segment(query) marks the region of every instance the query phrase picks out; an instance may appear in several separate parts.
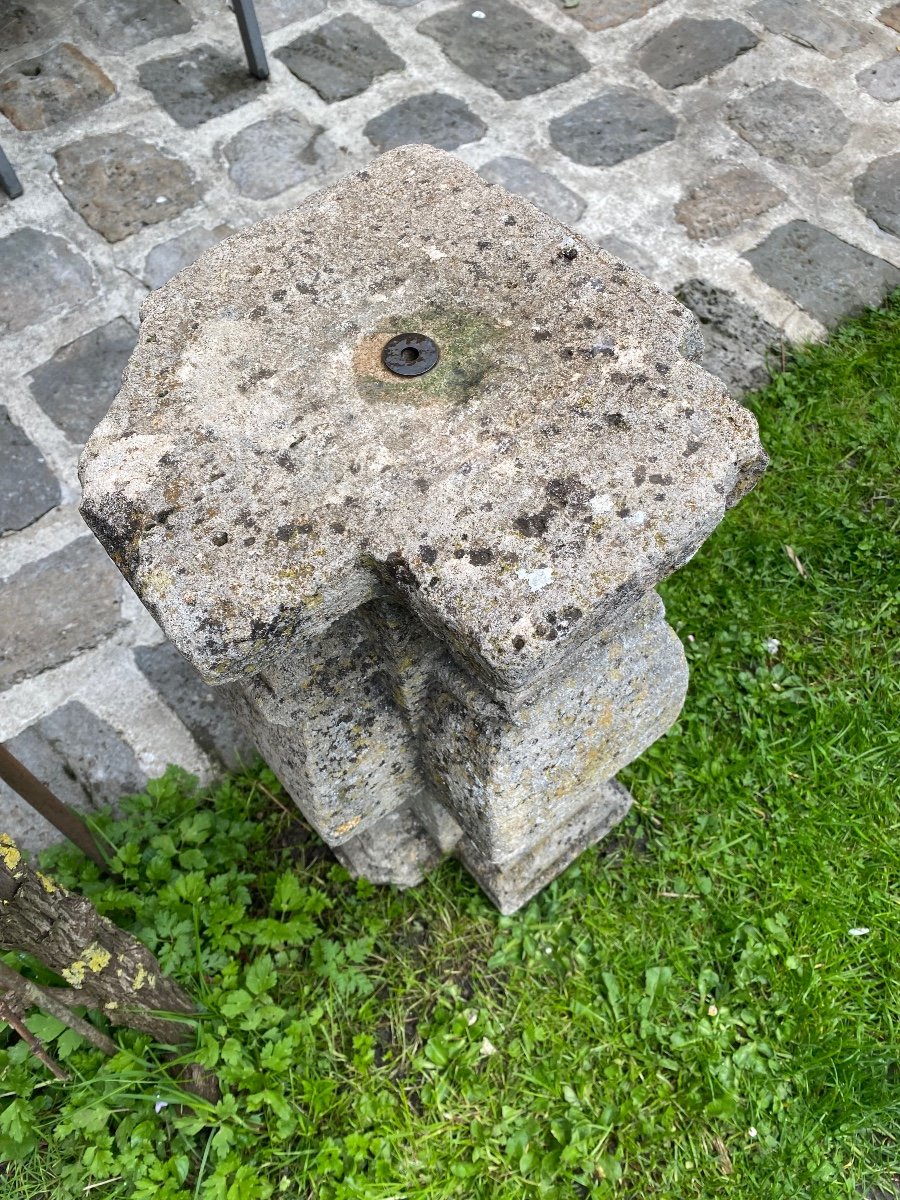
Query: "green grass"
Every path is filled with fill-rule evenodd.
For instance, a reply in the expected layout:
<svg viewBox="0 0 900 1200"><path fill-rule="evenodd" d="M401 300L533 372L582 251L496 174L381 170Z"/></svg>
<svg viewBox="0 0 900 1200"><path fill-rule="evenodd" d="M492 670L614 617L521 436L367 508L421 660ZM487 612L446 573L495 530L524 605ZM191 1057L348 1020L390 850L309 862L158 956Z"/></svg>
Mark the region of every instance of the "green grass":
<svg viewBox="0 0 900 1200"><path fill-rule="evenodd" d="M76 1078L59 1086L11 1037L0 1054L0 1135L9 1162L0 1192L17 1200L87 1196L191 1200L455 1198L588 1197L769 1200L853 1196L900 1173L900 1001L900 854L897 626L900 429L900 299L802 354L765 392L751 399L773 464L758 489L730 514L700 554L663 589L671 621L686 642L693 677L679 724L626 774L637 801L626 822L515 917L500 918L455 863L447 863L422 887L404 894L351 881L281 807L274 777L262 770L231 780L212 798L173 772L133 803L128 820L108 827L126 870L127 888L111 888L71 852L55 853L50 868L144 938L208 1009L198 1031L199 1057L220 1074L226 1096L217 1109L185 1110L147 1039L119 1032L122 1053L107 1062L42 1017L31 1018Z"/></svg>

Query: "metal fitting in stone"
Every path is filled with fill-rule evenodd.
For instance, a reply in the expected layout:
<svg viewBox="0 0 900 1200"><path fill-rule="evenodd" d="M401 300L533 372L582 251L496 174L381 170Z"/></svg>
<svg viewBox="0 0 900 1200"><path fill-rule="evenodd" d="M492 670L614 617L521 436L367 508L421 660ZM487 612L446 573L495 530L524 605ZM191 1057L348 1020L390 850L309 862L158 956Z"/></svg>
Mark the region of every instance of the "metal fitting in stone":
<svg viewBox="0 0 900 1200"><path fill-rule="evenodd" d="M304 814L350 870L373 881L412 885L444 854L455 853L503 912L514 911L624 815L631 798L613 776L667 730L679 712L688 680L684 654L653 588L688 559L765 468L754 419L698 364L701 342L695 317L642 276L441 150L406 145L291 211L219 243L145 302L141 335L117 399L86 447L81 465L86 520L174 644L212 684L219 685ZM422 375L398 377L382 361L385 345L412 330L440 348L439 360Z"/></svg>

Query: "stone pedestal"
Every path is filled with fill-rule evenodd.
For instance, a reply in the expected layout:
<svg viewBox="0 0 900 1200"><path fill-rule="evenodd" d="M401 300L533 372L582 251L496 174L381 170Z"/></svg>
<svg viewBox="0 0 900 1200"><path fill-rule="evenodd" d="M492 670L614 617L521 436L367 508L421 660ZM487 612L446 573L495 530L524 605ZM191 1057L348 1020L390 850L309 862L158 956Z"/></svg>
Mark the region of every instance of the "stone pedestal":
<svg viewBox="0 0 900 1200"><path fill-rule="evenodd" d="M219 685L304 814L351 871L377 882L413 885L443 854L456 853L501 910L511 913L621 818L631 798L612 777L669 727L682 705L687 678L684 656L653 587L689 558L765 467L754 421L697 362L701 343L693 315L634 271L442 151L407 145L290 212L221 242L148 299L121 394L87 446L81 463L84 517L172 641L212 684Z"/></svg>

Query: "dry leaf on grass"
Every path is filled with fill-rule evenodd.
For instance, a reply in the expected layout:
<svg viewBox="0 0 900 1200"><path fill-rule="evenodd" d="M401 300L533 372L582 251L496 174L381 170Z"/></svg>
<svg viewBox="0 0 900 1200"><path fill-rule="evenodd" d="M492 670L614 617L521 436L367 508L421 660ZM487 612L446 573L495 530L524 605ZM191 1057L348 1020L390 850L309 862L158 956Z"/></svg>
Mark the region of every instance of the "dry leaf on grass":
<svg viewBox="0 0 900 1200"><path fill-rule="evenodd" d="M807 571L797 555L794 549L791 545L785 545L784 548L789 559L802 578L807 578Z"/></svg>

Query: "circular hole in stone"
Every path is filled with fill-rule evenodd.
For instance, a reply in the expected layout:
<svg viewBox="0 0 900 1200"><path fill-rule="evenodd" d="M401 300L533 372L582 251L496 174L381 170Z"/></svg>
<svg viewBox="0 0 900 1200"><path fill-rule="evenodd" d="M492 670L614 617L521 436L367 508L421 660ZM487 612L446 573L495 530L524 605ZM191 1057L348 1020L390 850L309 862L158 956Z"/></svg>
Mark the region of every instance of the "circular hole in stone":
<svg viewBox="0 0 900 1200"><path fill-rule="evenodd" d="M407 347L400 351L400 358L406 363L414 363L421 357L419 351L416 349L411 347Z"/></svg>

